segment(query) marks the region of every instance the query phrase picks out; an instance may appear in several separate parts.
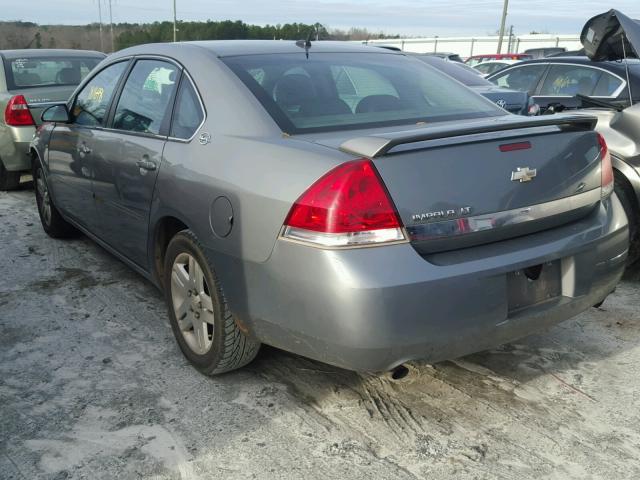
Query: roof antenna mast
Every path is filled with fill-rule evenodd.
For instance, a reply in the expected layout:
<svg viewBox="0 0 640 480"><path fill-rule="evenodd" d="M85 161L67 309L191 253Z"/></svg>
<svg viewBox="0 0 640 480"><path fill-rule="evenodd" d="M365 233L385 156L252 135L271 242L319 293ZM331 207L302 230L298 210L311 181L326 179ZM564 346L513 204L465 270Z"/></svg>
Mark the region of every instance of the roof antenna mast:
<svg viewBox="0 0 640 480"><path fill-rule="evenodd" d="M296 41L296 46L306 49L305 50L306 57L308 60L309 56L309 50L312 46L311 39L314 32L311 28L308 35L306 40L300 40Z"/></svg>
<svg viewBox="0 0 640 480"><path fill-rule="evenodd" d="M626 53L625 42L626 34L621 36L622 48L625 65L626 77L629 96L630 107L633 105L632 90L630 79L629 68L628 61Z"/></svg>

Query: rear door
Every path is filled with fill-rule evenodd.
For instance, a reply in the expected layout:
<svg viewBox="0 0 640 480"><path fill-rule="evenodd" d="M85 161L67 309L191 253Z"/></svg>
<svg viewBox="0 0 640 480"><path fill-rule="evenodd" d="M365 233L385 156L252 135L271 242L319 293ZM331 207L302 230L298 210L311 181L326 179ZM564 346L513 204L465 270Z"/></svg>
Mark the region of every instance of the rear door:
<svg viewBox="0 0 640 480"><path fill-rule="evenodd" d="M148 268L147 247L149 214L155 183L160 166L167 137L174 100L181 70L175 63L160 59L137 59L123 85L109 124L110 128L100 132L99 148L94 151L94 187L97 215L100 220L98 235L111 246L143 268Z"/></svg>
<svg viewBox="0 0 640 480"><path fill-rule="evenodd" d="M93 233L96 225L92 183L94 169L93 160L93 153L96 146L96 140L104 128L111 101L127 67L129 61L122 61L105 67L85 84L73 101L71 109L71 124L57 124L52 132L49 143L49 154L48 158L50 183L57 206Z"/></svg>

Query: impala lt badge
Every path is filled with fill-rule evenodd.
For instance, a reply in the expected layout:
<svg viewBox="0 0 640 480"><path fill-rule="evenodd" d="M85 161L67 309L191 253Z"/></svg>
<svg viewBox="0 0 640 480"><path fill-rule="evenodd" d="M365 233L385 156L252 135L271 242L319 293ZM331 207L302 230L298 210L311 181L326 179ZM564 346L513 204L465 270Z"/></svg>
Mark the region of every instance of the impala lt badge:
<svg viewBox="0 0 640 480"><path fill-rule="evenodd" d="M522 168L518 167L517 170L511 173L511 181L518 181L521 183L530 181L537 176L537 169L529 169L529 167L524 167Z"/></svg>
<svg viewBox="0 0 640 480"><path fill-rule="evenodd" d="M419 223L431 221L437 221L444 220L452 218L458 218L469 215L472 211L472 207L468 206L453 209L449 209L416 214L412 214L411 218L414 223Z"/></svg>

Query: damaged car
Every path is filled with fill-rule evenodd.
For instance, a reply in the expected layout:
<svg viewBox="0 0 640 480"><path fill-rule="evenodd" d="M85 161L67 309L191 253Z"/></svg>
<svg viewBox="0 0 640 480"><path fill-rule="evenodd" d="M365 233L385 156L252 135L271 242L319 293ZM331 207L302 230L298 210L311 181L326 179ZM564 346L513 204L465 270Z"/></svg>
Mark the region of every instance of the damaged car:
<svg viewBox="0 0 640 480"><path fill-rule="evenodd" d="M31 147L36 202L44 231L57 239L83 232L164 291L171 326L182 352L197 369L212 376L250 363L262 343L355 371L386 371L414 358L435 362L494 347L564 321L601 302L614 290L623 273L628 249L628 227L625 212L613 190L614 177L607 143L594 129L596 118L569 114L538 117L514 116L437 70L397 52L346 43L299 41L209 41L136 46L110 55L81 84L68 102L48 109Z"/></svg>

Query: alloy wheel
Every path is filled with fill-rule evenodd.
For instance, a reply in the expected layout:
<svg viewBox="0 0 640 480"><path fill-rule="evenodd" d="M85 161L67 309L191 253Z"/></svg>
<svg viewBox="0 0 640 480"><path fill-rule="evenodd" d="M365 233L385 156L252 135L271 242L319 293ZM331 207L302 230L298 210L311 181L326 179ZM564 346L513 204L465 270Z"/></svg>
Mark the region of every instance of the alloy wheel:
<svg viewBox="0 0 640 480"><path fill-rule="evenodd" d="M196 354L203 355L209 352L213 343L215 318L210 290L201 267L195 258L188 253L181 253L174 259L171 275L171 298L174 311L180 331L189 348Z"/></svg>

